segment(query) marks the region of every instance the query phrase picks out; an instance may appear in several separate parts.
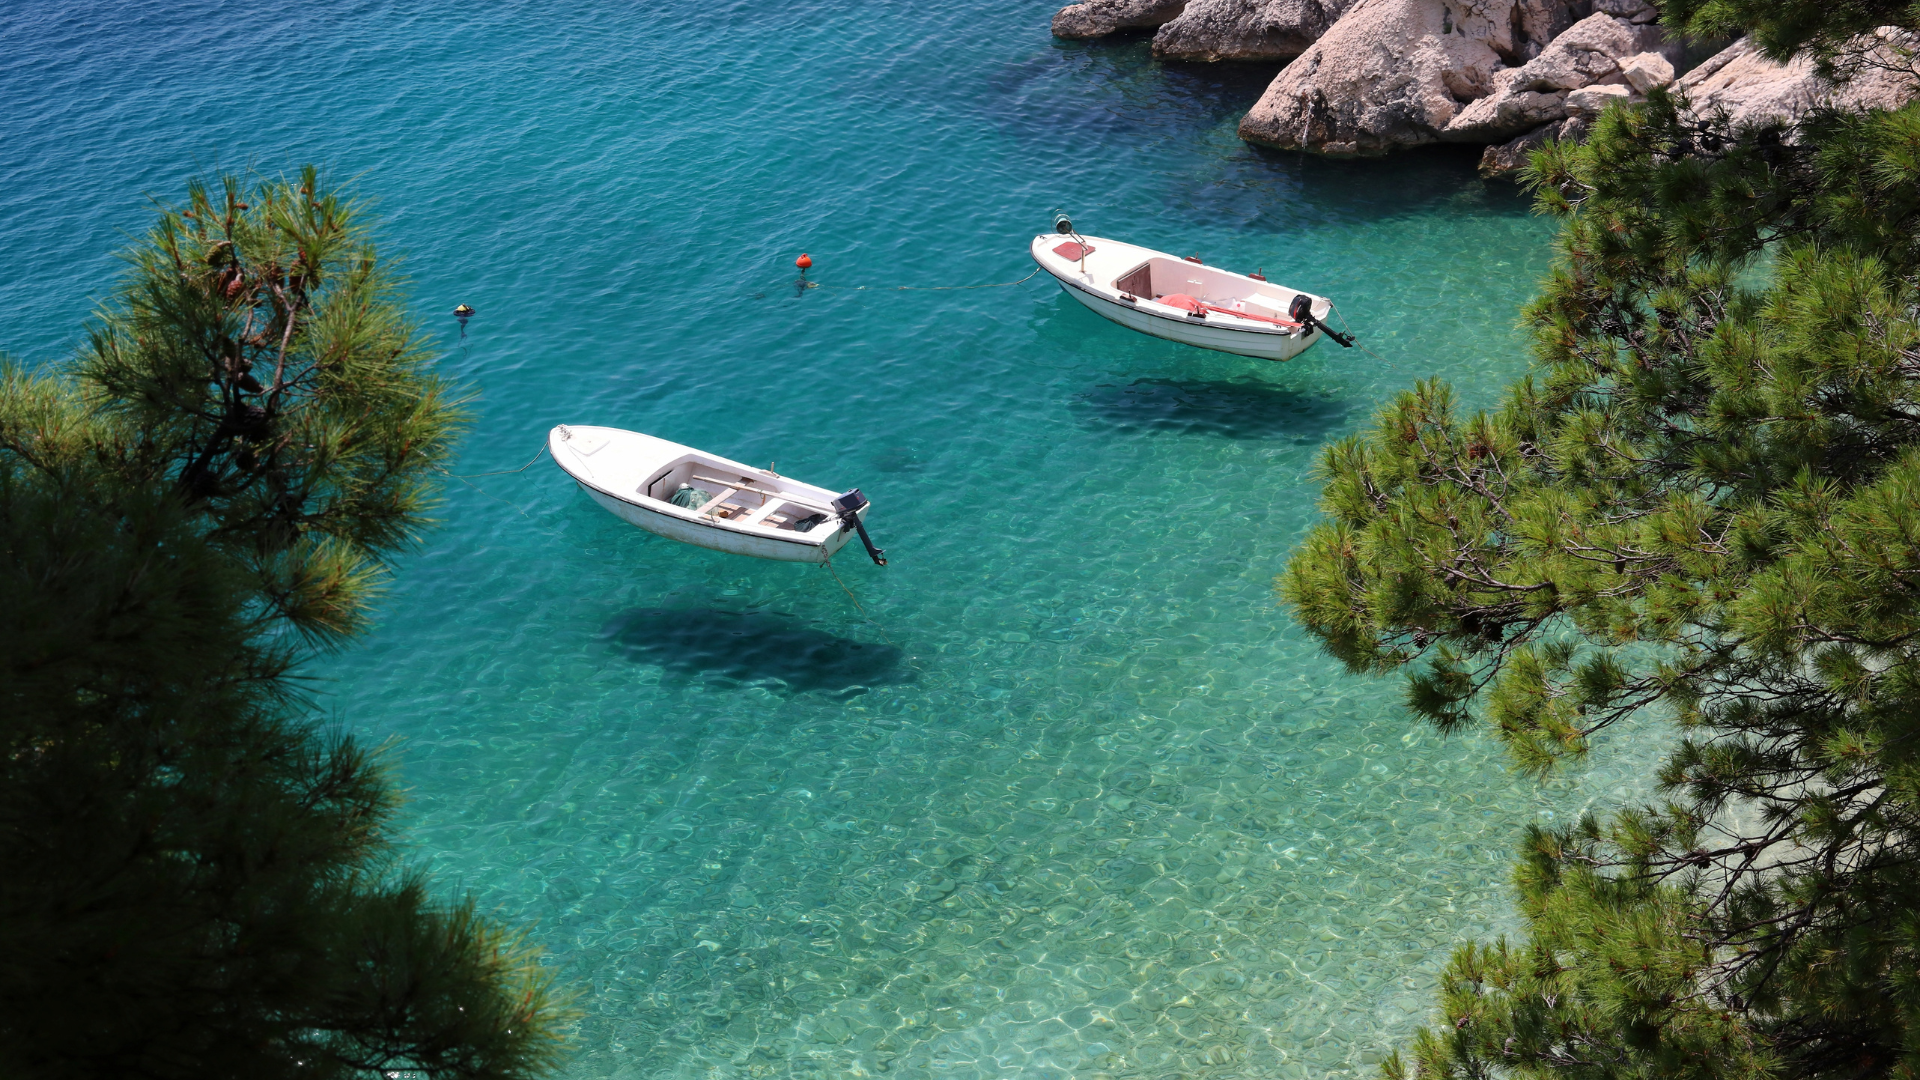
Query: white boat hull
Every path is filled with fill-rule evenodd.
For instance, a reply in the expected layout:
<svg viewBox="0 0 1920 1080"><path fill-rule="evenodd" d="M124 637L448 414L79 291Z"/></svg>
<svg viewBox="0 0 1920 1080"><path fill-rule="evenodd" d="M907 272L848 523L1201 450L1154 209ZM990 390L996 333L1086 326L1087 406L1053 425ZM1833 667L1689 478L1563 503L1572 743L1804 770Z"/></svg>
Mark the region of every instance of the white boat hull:
<svg viewBox="0 0 1920 1080"><path fill-rule="evenodd" d="M597 504L622 520L661 537L717 551L779 561L825 563L855 534L832 516L803 532L768 523L773 517L755 512L795 507L796 516L810 515L829 508L835 492L664 440L619 429L562 425L550 432L549 450L555 461ZM739 513L732 521L716 517L712 507L682 507L659 497L681 482L714 489L721 509L736 509L723 492L738 490ZM706 482L715 476L728 486ZM863 520L870 505L858 511Z"/></svg>
<svg viewBox="0 0 1920 1080"><path fill-rule="evenodd" d="M812 563L823 563L841 548L853 534L850 530L839 530L823 544L803 544L731 532L715 526L692 523L626 501L599 491L583 483L582 487L595 502L624 521L664 538L728 553L772 560Z"/></svg>
<svg viewBox="0 0 1920 1080"><path fill-rule="evenodd" d="M1161 252L1105 238L1041 233L1029 246L1033 258L1066 292L1096 314L1135 331L1205 349L1277 361L1289 360L1314 345L1324 336L1319 329L1275 325L1299 291L1248 276L1198 264ZM1214 309L1201 318L1182 308L1161 303L1144 288L1130 292L1119 283L1148 264L1171 274L1191 274L1199 276L1176 287L1197 288L1194 295L1203 300L1242 305L1269 315L1265 320ZM1083 240L1090 253L1079 259L1066 258L1056 248L1079 246ZM1313 311L1317 319L1331 314L1331 302L1313 295Z"/></svg>

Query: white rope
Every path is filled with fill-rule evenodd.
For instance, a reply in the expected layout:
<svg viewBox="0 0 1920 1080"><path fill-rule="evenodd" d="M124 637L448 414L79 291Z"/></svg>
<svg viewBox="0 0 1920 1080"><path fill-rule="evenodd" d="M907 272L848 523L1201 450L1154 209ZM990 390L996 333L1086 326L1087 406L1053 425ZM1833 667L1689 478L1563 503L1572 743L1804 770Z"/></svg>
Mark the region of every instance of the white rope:
<svg viewBox="0 0 1920 1080"><path fill-rule="evenodd" d="M547 453L547 446L544 442L539 452L524 465L514 470L507 470L474 474L459 475L448 473L442 468L443 474L456 479L468 479L492 476L516 474L524 471L538 461L540 457Z"/></svg>
<svg viewBox="0 0 1920 1080"><path fill-rule="evenodd" d="M1015 281L972 285L946 286L894 286L892 291L950 291L1013 286L1024 283L1039 273L1041 268L1036 266L1034 270L1024 277ZM805 288L840 288L855 291L869 290L884 291L886 287L870 286L850 286L826 284L814 282L805 282Z"/></svg>
<svg viewBox="0 0 1920 1080"><path fill-rule="evenodd" d="M1401 370L1390 362L1364 345L1359 343L1350 326L1344 318L1344 313L1339 310L1337 306L1330 303L1330 308L1341 320L1343 328L1347 333L1349 337L1354 339L1354 345L1370 356L1393 370Z"/></svg>
<svg viewBox="0 0 1920 1080"><path fill-rule="evenodd" d="M838 576L831 563L831 555L827 555L822 564L845 593L863 618L872 626L889 645L897 649L899 648L886 633L883 627L868 614L852 592Z"/></svg>

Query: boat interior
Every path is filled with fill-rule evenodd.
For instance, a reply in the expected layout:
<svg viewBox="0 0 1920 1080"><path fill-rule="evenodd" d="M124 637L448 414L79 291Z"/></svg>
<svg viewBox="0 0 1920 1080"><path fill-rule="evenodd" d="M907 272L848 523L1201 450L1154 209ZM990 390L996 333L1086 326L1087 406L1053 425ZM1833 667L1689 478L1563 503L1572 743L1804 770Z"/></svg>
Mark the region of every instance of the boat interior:
<svg viewBox="0 0 1920 1080"><path fill-rule="evenodd" d="M1286 310L1298 292L1269 284L1263 285L1240 276L1184 260L1166 257L1153 257L1117 278L1113 284L1120 292L1139 298L1161 301L1165 298L1187 297L1207 306L1250 315L1264 321L1282 322L1291 327ZM1176 301L1172 306L1187 306Z"/></svg>
<svg viewBox="0 0 1920 1080"><path fill-rule="evenodd" d="M819 494L789 491L783 480L753 469L744 475L738 467L687 454L657 471L637 492L644 497L695 511L695 517L707 517L737 525L753 525L804 534L837 517Z"/></svg>

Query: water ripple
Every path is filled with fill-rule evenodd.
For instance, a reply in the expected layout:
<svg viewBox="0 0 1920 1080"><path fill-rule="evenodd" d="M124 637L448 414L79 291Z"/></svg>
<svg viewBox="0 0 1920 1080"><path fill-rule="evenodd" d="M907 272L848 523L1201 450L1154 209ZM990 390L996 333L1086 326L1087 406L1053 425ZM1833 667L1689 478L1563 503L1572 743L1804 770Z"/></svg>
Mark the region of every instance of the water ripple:
<svg viewBox="0 0 1920 1080"><path fill-rule="evenodd" d="M893 565L836 564L859 607L821 570L734 559L653 539L605 514L548 465L450 491L441 526L404 565L372 637L321 667L333 712L370 737L397 736L417 857L498 915L528 927L583 1003L570 1076L672 1078L1286 1078L1370 1075L1372 1058L1424 1014L1448 947L1511 925L1505 866L1520 823L1632 791L1644 736L1546 788L1512 777L1478 737L1445 744L1409 724L1394 684L1348 679L1276 607L1271 579L1315 513L1314 454L1415 378L1443 374L1481 403L1522 368L1517 306L1548 267L1547 228L1509 186L1483 184L1457 149L1358 164L1250 150L1232 132L1266 78L1260 68L1157 66L1141 38L1081 45L1047 37L1048 4L723 3L450 5L446 0L26 2L0 8L0 347L36 364L64 355L117 268L111 252L198 171L327 162L376 203L449 372L480 392L461 472L516 468L556 422L610 423L654 432L836 488L862 486ZM911 294L889 286L1009 281L1027 272L1025 243L1059 205L1091 229L1325 292L1390 366L1324 345L1283 366L1207 353L1117 329L1048 286ZM793 257L813 253L815 280L847 289L794 290ZM480 309L463 343L445 313L462 301Z"/></svg>

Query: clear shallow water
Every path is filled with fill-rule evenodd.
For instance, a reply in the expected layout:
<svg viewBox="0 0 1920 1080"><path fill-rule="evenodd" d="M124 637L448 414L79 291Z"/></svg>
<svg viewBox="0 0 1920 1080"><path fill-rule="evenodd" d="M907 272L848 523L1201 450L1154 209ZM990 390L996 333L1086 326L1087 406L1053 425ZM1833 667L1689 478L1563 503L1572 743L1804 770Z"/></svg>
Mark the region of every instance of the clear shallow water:
<svg viewBox="0 0 1920 1080"><path fill-rule="evenodd" d="M1612 747L1592 769L1544 787L1509 776L1483 739L1440 742L1397 708L1398 684L1347 679L1276 608L1270 582L1314 514L1313 455L1414 378L1441 374L1484 403L1524 365L1514 312L1546 267L1548 229L1508 187L1478 182L1467 154L1346 165L1256 153L1232 136L1268 72L1159 67L1139 42L1088 46L1048 38L1049 5L706 4L647 5L214 5L10 6L0 23L0 346L33 362L60 356L115 269L110 252L195 170L327 161L378 200L433 326L459 301L481 312L445 363L480 391L462 471L516 468L557 421L627 425L870 495L890 568L839 559L849 596L822 571L732 559L651 539L596 509L548 464L450 491L442 527L407 561L372 639L316 668L343 723L375 739L394 736L418 857L544 945L582 1010L570 1075L582 1077L1285 1077L1358 1074L1423 1016L1447 949L1511 925L1504 869L1519 824L1627 790L1647 748ZM1008 281L1027 273L1023 245L1061 205L1086 229L1186 252L1330 294L1389 366L1323 345L1286 366L1226 357L1127 334L1044 286L913 294L889 287ZM797 293L790 260L804 249L823 288Z"/></svg>

